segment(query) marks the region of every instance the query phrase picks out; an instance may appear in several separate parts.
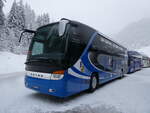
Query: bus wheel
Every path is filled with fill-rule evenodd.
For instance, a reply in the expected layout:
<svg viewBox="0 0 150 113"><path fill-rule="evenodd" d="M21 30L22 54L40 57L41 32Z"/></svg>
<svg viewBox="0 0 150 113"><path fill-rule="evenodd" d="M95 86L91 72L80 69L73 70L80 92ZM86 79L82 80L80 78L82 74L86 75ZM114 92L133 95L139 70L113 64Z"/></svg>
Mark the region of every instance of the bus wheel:
<svg viewBox="0 0 150 113"><path fill-rule="evenodd" d="M90 85L89 90L90 92L94 92L96 89L98 85L98 77L96 75L92 75L90 81Z"/></svg>

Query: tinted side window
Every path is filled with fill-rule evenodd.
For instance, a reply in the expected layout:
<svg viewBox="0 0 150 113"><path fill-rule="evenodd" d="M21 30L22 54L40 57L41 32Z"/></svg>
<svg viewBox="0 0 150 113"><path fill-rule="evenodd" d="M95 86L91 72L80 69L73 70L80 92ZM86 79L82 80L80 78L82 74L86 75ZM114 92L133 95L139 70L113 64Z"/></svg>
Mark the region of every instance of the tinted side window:
<svg viewBox="0 0 150 113"><path fill-rule="evenodd" d="M93 64L98 68L105 71L110 71L108 72L112 71L112 56L110 55L112 46L112 42L106 39L102 36L101 35L97 35L93 41L91 47L92 49L90 50L92 50L90 54L90 58Z"/></svg>
<svg viewBox="0 0 150 113"><path fill-rule="evenodd" d="M112 42L109 40L98 34L95 39L96 40L93 40L92 47L94 50L103 51L101 52L111 53L112 49Z"/></svg>
<svg viewBox="0 0 150 113"><path fill-rule="evenodd" d="M90 52L90 59L93 65L98 68L102 70L105 70L104 66L99 63L101 62L100 59L98 59L98 55L100 55L96 52Z"/></svg>
<svg viewBox="0 0 150 113"><path fill-rule="evenodd" d="M93 64L95 64L93 65L100 69L106 71L112 71L112 57L111 56L96 52L91 52L90 55L90 59L92 63Z"/></svg>
<svg viewBox="0 0 150 113"><path fill-rule="evenodd" d="M86 44L82 43L81 42L80 38L81 38L79 34L78 36L77 27L71 26L68 33L68 37L69 37L68 41L67 58L69 61L69 65L72 66L80 57L84 50L86 46Z"/></svg>
<svg viewBox="0 0 150 113"><path fill-rule="evenodd" d="M99 54L97 58L98 62L99 65L103 66L105 71L112 71L112 57L108 55L103 54Z"/></svg>
<svg viewBox="0 0 150 113"><path fill-rule="evenodd" d="M98 34L93 41L92 44L92 49L96 50L100 50L101 40L101 36L100 38Z"/></svg>

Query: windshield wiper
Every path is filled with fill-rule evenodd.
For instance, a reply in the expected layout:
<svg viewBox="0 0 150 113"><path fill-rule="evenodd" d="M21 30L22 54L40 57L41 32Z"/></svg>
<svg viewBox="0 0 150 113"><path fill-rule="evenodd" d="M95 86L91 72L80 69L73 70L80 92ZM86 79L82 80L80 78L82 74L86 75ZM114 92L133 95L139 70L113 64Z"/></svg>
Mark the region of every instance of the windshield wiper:
<svg viewBox="0 0 150 113"><path fill-rule="evenodd" d="M27 64L35 62L41 62L41 60L29 60L31 61L26 61L25 64Z"/></svg>
<svg viewBox="0 0 150 113"><path fill-rule="evenodd" d="M54 63L54 60L44 57L39 57L33 60L28 61L24 64L27 64L35 62L41 62L50 63Z"/></svg>

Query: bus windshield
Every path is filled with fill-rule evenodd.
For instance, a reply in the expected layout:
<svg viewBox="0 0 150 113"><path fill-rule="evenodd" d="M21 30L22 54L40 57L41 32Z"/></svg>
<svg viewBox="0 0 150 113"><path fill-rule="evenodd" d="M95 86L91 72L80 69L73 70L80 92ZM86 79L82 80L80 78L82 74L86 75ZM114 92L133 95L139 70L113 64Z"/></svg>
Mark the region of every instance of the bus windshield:
<svg viewBox="0 0 150 113"><path fill-rule="evenodd" d="M89 41L89 40L93 33L93 30L88 30L91 32L88 32L83 28L87 26L80 25L80 27L71 23L67 23L66 26L60 27L59 24L60 26L59 22L55 23L54 23L38 28L31 42L28 55L26 64L33 65L42 66L40 65L45 65L53 67L53 66L62 68L66 69L74 65L80 57L82 54ZM82 31L83 33L80 32Z"/></svg>
<svg viewBox="0 0 150 113"><path fill-rule="evenodd" d="M42 59L40 60L44 59L57 60L59 63L63 58L64 60L65 54L65 49L67 37L64 36L60 37L59 38L58 29L58 23L54 24L46 26L43 27L38 29L33 38L31 46L29 51L31 51L30 55L30 59Z"/></svg>

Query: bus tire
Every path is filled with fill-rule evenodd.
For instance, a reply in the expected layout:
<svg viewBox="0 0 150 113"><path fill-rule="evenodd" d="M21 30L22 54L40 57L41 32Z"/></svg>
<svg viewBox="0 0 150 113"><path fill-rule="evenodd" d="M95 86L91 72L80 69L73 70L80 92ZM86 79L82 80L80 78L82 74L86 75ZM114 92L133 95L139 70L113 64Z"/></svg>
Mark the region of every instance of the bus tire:
<svg viewBox="0 0 150 113"><path fill-rule="evenodd" d="M98 77L96 75L92 75L90 81L89 91L92 92L94 92L96 89L98 85Z"/></svg>

